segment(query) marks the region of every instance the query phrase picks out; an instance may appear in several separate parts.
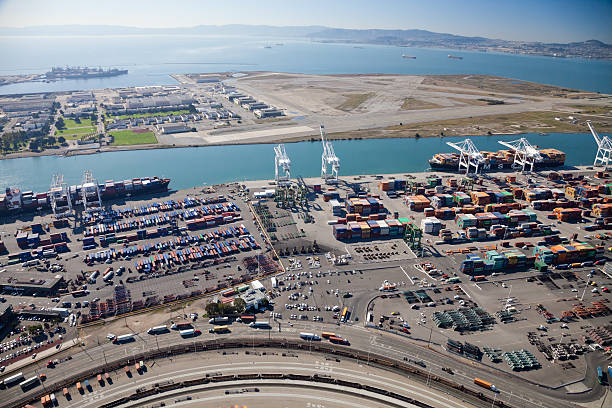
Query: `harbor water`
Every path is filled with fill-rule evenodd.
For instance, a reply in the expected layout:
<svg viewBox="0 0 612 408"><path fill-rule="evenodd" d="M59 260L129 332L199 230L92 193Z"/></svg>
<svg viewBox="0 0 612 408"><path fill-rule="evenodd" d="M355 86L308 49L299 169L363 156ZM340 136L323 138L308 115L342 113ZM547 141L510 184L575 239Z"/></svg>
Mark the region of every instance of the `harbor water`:
<svg viewBox="0 0 612 408"><path fill-rule="evenodd" d="M128 74L114 77L65 80L47 83L43 82L25 83L0 86L0 94L24 93L172 84L178 83L168 75L201 72L272 71L321 74L358 73L437 74L478 74L493 75L603 93L612 93L612 61L573 59L435 49L406 48L397 46L336 44L313 42L303 39L293 39L234 36L154 35L111 36L45 36L0 36L0 75L32 73L43 74L55 66L113 67L130 70ZM464 59L448 59L449 52ZM404 59L401 54L409 54L417 59Z"/></svg>
<svg viewBox="0 0 612 408"><path fill-rule="evenodd" d="M272 144L258 144L124 151L66 157L58 156L45 156L0 160L0 188L19 187L26 190L47 191L53 174L62 173L67 184L79 184L84 170L92 170L98 181L130 179L134 177L156 176L172 178L170 188L179 189L234 181L270 179L274 177L274 153ZM428 167L428 160L434 153L454 151L445 143L449 141L460 142L462 137L443 137L445 138L347 140L333 142L336 153L341 161L340 176L367 174L402 173L426 171ZM496 151L505 148L496 141L500 140L511 141L524 136L533 144L543 148L556 148L567 153L566 166L591 165L597 149L591 134L553 134L536 134L472 137L473 141L480 150ZM315 177L319 175L322 149L321 142L286 143L286 149L292 163L292 176Z"/></svg>

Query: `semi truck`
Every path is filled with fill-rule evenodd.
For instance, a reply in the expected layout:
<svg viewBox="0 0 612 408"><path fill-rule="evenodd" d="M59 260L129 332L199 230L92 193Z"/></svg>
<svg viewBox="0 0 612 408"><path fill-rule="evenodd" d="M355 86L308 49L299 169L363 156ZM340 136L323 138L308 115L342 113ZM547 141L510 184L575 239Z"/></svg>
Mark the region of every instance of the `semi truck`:
<svg viewBox="0 0 612 408"><path fill-rule="evenodd" d="M24 380L24 377L22 372L20 372L12 376L5 378L0 384L3 388L11 386Z"/></svg>
<svg viewBox="0 0 612 408"><path fill-rule="evenodd" d="M106 282L107 282L113 279L114 273L111 269L110 271L106 272L103 277L103 281Z"/></svg>
<svg viewBox="0 0 612 408"><path fill-rule="evenodd" d="M499 390L492 384L491 383L478 378L474 378L474 383L477 385L495 392L499 392Z"/></svg>
<svg viewBox="0 0 612 408"><path fill-rule="evenodd" d="M348 339L336 336L329 336L328 339L333 343L345 345L350 345L350 343Z"/></svg>
<svg viewBox="0 0 612 408"><path fill-rule="evenodd" d="M164 326L157 326L150 328L147 332L147 333L152 335L164 333L168 332L168 329L166 325L162 325Z"/></svg>
<svg viewBox="0 0 612 408"><path fill-rule="evenodd" d="M602 366L598 366L596 370L597 372L597 380L600 385L604 385L605 381L605 375L601 367Z"/></svg>
<svg viewBox="0 0 612 408"><path fill-rule="evenodd" d="M321 339L322 338L313 333L301 332L300 335L301 338L308 341L320 341Z"/></svg>
<svg viewBox="0 0 612 408"><path fill-rule="evenodd" d="M228 323L229 321L229 317L227 317L223 316L225 317L216 317L212 318L209 320L209 324L217 324Z"/></svg>
<svg viewBox="0 0 612 408"><path fill-rule="evenodd" d="M176 322L171 325L171 329L176 330L184 330L193 328L191 323L189 322Z"/></svg>
<svg viewBox="0 0 612 408"><path fill-rule="evenodd" d="M19 386L25 391L35 384L39 384L39 380L38 376L35 376L20 382Z"/></svg>
<svg viewBox="0 0 612 408"><path fill-rule="evenodd" d="M199 335L201 332L200 330L194 329L188 329L186 330L180 330L179 333L182 337L190 337Z"/></svg>
<svg viewBox="0 0 612 408"><path fill-rule="evenodd" d="M225 333L230 331L228 326L226 325L222 325L218 326L214 326L212 330L212 332L219 334L221 333Z"/></svg>
<svg viewBox="0 0 612 408"><path fill-rule="evenodd" d="M99 275L99 271L97 269L90 274L89 279L88 279L91 284L95 284L96 282L96 280Z"/></svg>
<svg viewBox="0 0 612 408"><path fill-rule="evenodd" d="M123 343L134 341L134 334L124 334L126 335L116 336L112 342L116 344Z"/></svg>
<svg viewBox="0 0 612 408"><path fill-rule="evenodd" d="M249 327L257 329L270 329L271 327L269 323L267 322L253 322L249 324Z"/></svg>

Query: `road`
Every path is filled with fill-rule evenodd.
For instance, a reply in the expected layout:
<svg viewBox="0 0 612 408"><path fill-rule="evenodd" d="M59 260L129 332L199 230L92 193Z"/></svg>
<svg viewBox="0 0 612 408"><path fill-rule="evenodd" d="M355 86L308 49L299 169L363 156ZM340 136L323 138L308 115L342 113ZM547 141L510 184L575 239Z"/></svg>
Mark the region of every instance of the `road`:
<svg viewBox="0 0 612 408"><path fill-rule="evenodd" d="M207 332L211 326L206 322L196 322L195 327L201 329L204 334L193 339L183 339L175 332L154 336L143 333L137 334L135 342L119 345L101 341L100 345L85 349L73 355L73 359L60 364L54 369L31 367L22 370L26 378L45 372L49 378L67 376L91 367L105 367L105 362L125 357L149 350L166 346L206 340L222 341L230 336L234 338L251 338L254 343L256 338L297 339L300 331L318 332L322 330L332 331L351 340L351 348L361 350L365 353L375 353L402 361L404 357L425 362L432 375L446 377L472 389L487 393L473 384L473 377L483 377L497 386L501 391L499 395L504 401L523 407L543 407L558 408L575 406L572 402L587 401L598 398L605 391L599 386L594 392L576 396L568 396L563 389L556 391L548 390L532 385L501 371L489 369L475 362L457 357L450 357L437 351L428 349L397 335L384 333L358 325L335 325L307 322L295 322L291 328L282 322L279 333L277 323L271 321L273 330L255 330L238 323L231 326L232 334L215 335ZM5 407L11 406L11 402L24 394L18 386L2 391L3 397L0 406ZM449 366L455 371L454 376L441 371L442 366ZM91 343L95 342L94 338L85 340Z"/></svg>

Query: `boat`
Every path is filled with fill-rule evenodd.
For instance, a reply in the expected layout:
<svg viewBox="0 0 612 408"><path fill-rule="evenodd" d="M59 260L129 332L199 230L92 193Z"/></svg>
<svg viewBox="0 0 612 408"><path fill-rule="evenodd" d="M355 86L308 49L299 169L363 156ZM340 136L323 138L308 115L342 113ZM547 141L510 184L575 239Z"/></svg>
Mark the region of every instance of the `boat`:
<svg viewBox="0 0 612 408"><path fill-rule="evenodd" d="M110 68L105 70L101 68L75 67L52 67L51 71L45 73L46 80L71 79L94 78L105 77L109 77L127 74L129 70L122 70L114 68Z"/></svg>
<svg viewBox="0 0 612 408"><path fill-rule="evenodd" d="M51 200L52 192L59 196L55 199L60 206L67 205L68 194L73 205L82 200L83 192L89 199L97 200L97 192L94 184L90 183L85 185L73 185L67 188L67 193L62 193L62 189L58 187L57 191L50 191L39 193L35 193L31 191L23 191L19 188L11 187L6 188L4 193L0 193L0 215L31 211L38 209L45 210L51 209ZM101 200L111 200L116 198L125 197L163 192L167 191L171 179L167 178L149 177L143 178L135 178L116 182L112 180L106 181L97 185Z"/></svg>
<svg viewBox="0 0 612 408"><path fill-rule="evenodd" d="M480 151L486 160L480 167L483 170L503 170L512 168L514 160L514 150L500 150L495 152ZM441 171L457 171L459 168L460 153L456 152L450 153L437 153L429 160L429 164L432 170ZM535 163L534 167L535 169L559 167L565 164L566 154L560 150L554 149L537 149L542 157L542 161Z"/></svg>
<svg viewBox="0 0 612 408"><path fill-rule="evenodd" d="M416 59L416 56L411 56L403 54L402 53L402 58L407 59Z"/></svg>
<svg viewBox="0 0 612 408"><path fill-rule="evenodd" d="M273 48L271 47L273 46L267 45L265 46L264 47L264 48L269 49Z"/></svg>
<svg viewBox="0 0 612 408"><path fill-rule="evenodd" d="M460 56L455 56L450 54L448 54L448 58L453 59L461 60L464 58Z"/></svg>

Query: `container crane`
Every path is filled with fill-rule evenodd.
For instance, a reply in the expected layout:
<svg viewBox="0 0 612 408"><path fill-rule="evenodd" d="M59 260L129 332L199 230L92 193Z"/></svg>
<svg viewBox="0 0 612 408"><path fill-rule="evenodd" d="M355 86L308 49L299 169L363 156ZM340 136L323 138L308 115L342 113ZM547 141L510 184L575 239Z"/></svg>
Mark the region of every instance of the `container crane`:
<svg viewBox="0 0 612 408"><path fill-rule="evenodd" d="M612 140L607 136L601 136L597 133L592 125L591 121L586 121L587 124L598 146L598 150L594 162L594 166L603 165L606 169L612 156Z"/></svg>
<svg viewBox="0 0 612 408"><path fill-rule="evenodd" d="M502 141L498 141L498 143L515 151L513 167L517 168L520 167L522 172L524 171L526 166L529 166L529 171L533 171L534 163L542 161L542 157L536 148L525 138L520 138L520 139L508 142Z"/></svg>
<svg viewBox="0 0 612 408"><path fill-rule="evenodd" d="M459 143L447 142L447 144L460 152L459 167L460 172L462 167L466 167L466 174L470 174L470 168L474 166L474 174L477 174L479 167L485 163L486 161L483 155L476 147L469 138Z"/></svg>
<svg viewBox="0 0 612 408"><path fill-rule="evenodd" d="M326 183L330 184L337 183L338 178L338 174L340 166L340 160L336 155L333 148L331 142L326 139L325 134L326 134L325 130L324 125L320 125L320 133L323 147L322 160L321 177ZM328 167L331 166L331 169L328 173Z"/></svg>
<svg viewBox="0 0 612 408"><path fill-rule="evenodd" d="M93 176L92 170L86 170L84 173L83 180L81 186L81 193L83 204L84 210L86 210L90 207L102 207L101 197L99 187L97 180Z"/></svg>
<svg viewBox="0 0 612 408"><path fill-rule="evenodd" d="M53 177L50 192L50 198L52 210L55 217L59 219L68 216L72 214L72 205L70 192L68 187L63 178L63 174L55 174Z"/></svg>
<svg viewBox="0 0 612 408"><path fill-rule="evenodd" d="M291 162L286 152L284 144L280 144L274 147L275 157L275 178L277 185L289 183L290 179L290 166Z"/></svg>

